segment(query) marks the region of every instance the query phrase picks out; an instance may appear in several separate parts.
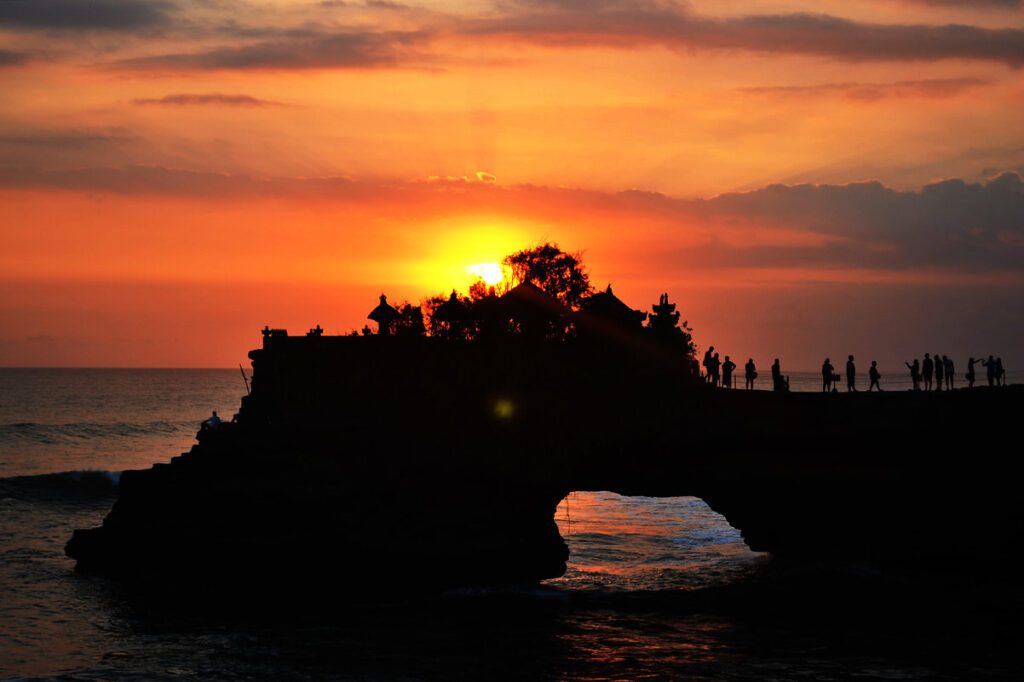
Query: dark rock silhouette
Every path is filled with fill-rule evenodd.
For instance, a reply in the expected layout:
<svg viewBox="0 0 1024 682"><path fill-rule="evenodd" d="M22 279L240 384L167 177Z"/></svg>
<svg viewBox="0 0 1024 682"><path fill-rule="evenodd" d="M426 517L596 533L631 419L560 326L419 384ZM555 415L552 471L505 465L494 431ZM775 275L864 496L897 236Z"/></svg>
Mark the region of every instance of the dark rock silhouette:
<svg viewBox="0 0 1024 682"><path fill-rule="evenodd" d="M295 336L265 327L262 348L252 351L252 387L234 420L202 431L191 451L148 470L123 473L119 498L100 528L76 531L66 547L79 568L165 585L244 584L271 591L285 581L345 592L375 581L410 589L534 582L563 574L569 551L552 517L560 500L571 491L606 490L628 495L698 495L741 531L750 548L789 557L905 560L938 557L966 563L1017 557L1024 537L1024 524L1012 462L994 448L980 448L972 432L952 429L935 447L921 448L921 423L1009 423L1024 404L1022 389L824 395L758 391L715 391L694 374L691 347L664 322L679 319L663 296L648 328L609 299L602 304L614 343L601 342L598 324L583 334L551 338L549 333L575 325L575 315L531 284L486 302L491 330L473 341L417 335ZM773 366L773 383L778 390L782 373ZM385 310L383 325L397 319Z"/></svg>

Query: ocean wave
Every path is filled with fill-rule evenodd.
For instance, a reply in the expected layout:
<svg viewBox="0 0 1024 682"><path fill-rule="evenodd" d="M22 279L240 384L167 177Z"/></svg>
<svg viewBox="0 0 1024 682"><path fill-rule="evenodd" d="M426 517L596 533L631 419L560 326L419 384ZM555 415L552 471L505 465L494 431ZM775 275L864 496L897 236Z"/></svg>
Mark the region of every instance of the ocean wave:
<svg viewBox="0 0 1024 682"><path fill-rule="evenodd" d="M0 478L0 497L29 498L58 496L62 497L73 496L105 497L115 494L118 490L121 472L98 470L78 470L72 471Z"/></svg>
<svg viewBox="0 0 1024 682"><path fill-rule="evenodd" d="M135 438L159 435L170 435L199 430L199 421L151 421L149 422L116 422L112 423L90 422L78 422L58 424L27 422L0 424L0 443L12 443L25 442L47 444L58 444L80 442L100 438Z"/></svg>

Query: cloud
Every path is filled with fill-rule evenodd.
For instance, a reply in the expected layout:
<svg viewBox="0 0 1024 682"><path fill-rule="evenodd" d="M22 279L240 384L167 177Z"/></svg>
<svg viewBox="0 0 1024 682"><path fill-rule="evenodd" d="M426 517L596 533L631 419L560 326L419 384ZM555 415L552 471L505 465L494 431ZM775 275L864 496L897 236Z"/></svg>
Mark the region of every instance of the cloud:
<svg viewBox="0 0 1024 682"><path fill-rule="evenodd" d="M156 195L203 198L225 198L274 195L284 196L301 195L305 193L330 194L338 192L351 186L351 181L341 177L318 178L314 179L288 178L264 180L242 175L169 168L160 166L134 166L48 170L32 168L0 168L0 188L25 189L50 189L75 191L103 192L127 195Z"/></svg>
<svg viewBox="0 0 1024 682"><path fill-rule="evenodd" d="M719 17L698 14L687 4L671 0L504 0L490 13L445 13L379 0L358 5L360 25L344 26L323 22L323 17L267 7L245 22L195 14L172 25L177 7L167 1L107 0L1 0L0 25L23 29L147 30L158 26L181 45L163 53L128 56L113 63L116 68L170 72L205 70L257 70L432 68L457 60L458 48L430 52L439 40L509 42L570 49L599 47L625 49L663 47L679 51L720 50L819 57L850 61L925 61L960 59L999 62L1015 67L1024 66L1024 30L1018 27L994 28L964 25L878 24L813 13L788 13ZM329 3L346 11L352 3ZM992 0L987 5L1017 6ZM307 10L324 10L311 3Z"/></svg>
<svg viewBox="0 0 1024 682"><path fill-rule="evenodd" d="M657 225L664 243L687 244L652 256L680 269L805 267L899 271L947 269L951 271L1024 275L1024 186L1019 175L1010 172L978 184L956 179L926 185L919 191L898 191L874 181L841 185L771 185L755 191L732 193L706 199L680 199L641 190L617 193L535 186L501 186L487 174L422 182L360 181L344 177L304 178L261 178L149 166L58 170L0 169L0 189L47 189L193 198L205 200L254 199L271 196L362 204L373 215L399 212L422 219L471 209L554 224L577 224L582 216L593 229L630 230L630 224Z"/></svg>
<svg viewBox="0 0 1024 682"><path fill-rule="evenodd" d="M171 21L168 12L173 7L167 2L156 0L1 0L0 5L0 26L10 26L31 29L54 30L109 30L114 31L131 30L165 24Z"/></svg>
<svg viewBox="0 0 1024 682"><path fill-rule="evenodd" d="M928 5L938 7L946 7L960 9L1001 9L1010 10L1024 7L1024 0L973 0L970 2L964 2L964 0L899 0L907 4Z"/></svg>
<svg viewBox="0 0 1024 682"><path fill-rule="evenodd" d="M28 55L24 53L4 49L0 49L0 68L22 65L29 60Z"/></svg>
<svg viewBox="0 0 1024 682"><path fill-rule="evenodd" d="M930 25L865 23L822 14L798 13L716 18L697 15L680 4L653 0L631 4L612 1L602 3L591 11L573 0L529 2L524 10L466 24L467 33L555 47L606 47L633 48L646 45L683 49L738 50L780 54L816 56L853 61L914 61L956 59L997 61L1017 68L1024 63L1024 30L1012 28L994 29L963 25Z"/></svg>
<svg viewBox="0 0 1024 682"><path fill-rule="evenodd" d="M927 98L944 98L954 96L966 90L988 85L989 81L977 78L955 78L951 79L931 79L898 81L890 83L859 83L855 82L829 83L804 86L774 86L741 88L740 91L751 94L783 97L796 96L839 96L862 101L873 101L889 98L922 97Z"/></svg>
<svg viewBox="0 0 1024 682"><path fill-rule="evenodd" d="M167 95L160 98L145 98L132 100L136 105L185 106L197 105L198 106L213 105L239 107L258 107L281 106L280 102L256 98L249 95L241 94L207 93L201 94L180 93Z"/></svg>
<svg viewBox="0 0 1024 682"><path fill-rule="evenodd" d="M821 244L719 248L723 261L736 264L770 264L776 267L841 265L845 267L900 269L915 267L948 267L972 270L1011 270L1024 273L1024 193L1020 176L1009 172L985 183L968 183L957 179L928 184L919 192L896 191L876 182L841 185L773 185L753 192L728 194L706 201L700 213L718 225L730 224L802 231L825 239Z"/></svg>
<svg viewBox="0 0 1024 682"><path fill-rule="evenodd" d="M189 53L175 53L129 59L117 63L121 68L170 71L275 69L370 68L400 67L413 57L409 48L426 40L430 35L420 31L396 32L363 32L354 31L323 34L301 32L285 38L257 42L237 47L224 47Z"/></svg>
<svg viewBox="0 0 1024 682"><path fill-rule="evenodd" d="M0 134L0 147L47 150L78 150L110 145L118 145L133 141L134 138L121 129L102 131L79 129L60 130L29 131L4 134Z"/></svg>

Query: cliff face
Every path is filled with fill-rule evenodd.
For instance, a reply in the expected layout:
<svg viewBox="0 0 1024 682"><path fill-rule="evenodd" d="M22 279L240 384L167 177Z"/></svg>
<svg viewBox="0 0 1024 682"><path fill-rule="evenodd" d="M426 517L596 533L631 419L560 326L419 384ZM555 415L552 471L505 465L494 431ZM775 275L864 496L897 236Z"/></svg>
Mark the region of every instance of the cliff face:
<svg viewBox="0 0 1024 682"><path fill-rule="evenodd" d="M608 490L630 495L697 495L739 528L752 549L793 556L871 558L1014 556L1024 533L1010 454L996 446L999 429L1008 429L1024 402L1019 387L934 394L810 395L712 390L693 383L682 366L654 351L628 354L570 344L455 344L416 339L314 337L268 339L264 349L253 352L253 393L244 399L236 422L200 434L197 446L169 464L123 474L120 498L101 528L77 531L66 548L81 568L128 576L277 579L289 575L311 582L392 581L411 587L524 583L563 574L568 551L552 518L560 498L574 490Z"/></svg>

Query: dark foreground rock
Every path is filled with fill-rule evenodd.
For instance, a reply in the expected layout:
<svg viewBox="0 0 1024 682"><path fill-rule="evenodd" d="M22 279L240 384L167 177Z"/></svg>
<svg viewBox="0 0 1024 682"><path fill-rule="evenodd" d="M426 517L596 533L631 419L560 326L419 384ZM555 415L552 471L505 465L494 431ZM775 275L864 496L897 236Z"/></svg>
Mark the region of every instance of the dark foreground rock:
<svg viewBox="0 0 1024 682"><path fill-rule="evenodd" d="M438 342L432 339L268 337L263 350L253 351L254 386L234 422L199 434L199 444L169 463L122 474L120 497L100 528L76 531L66 549L79 568L139 580L235 584L241 579L270 588L286 581L356 590L374 581L411 588L528 583L563 574L568 551L552 517L561 498L573 490L608 490L627 495L698 495L741 530L751 548L793 558L904 561L944 559L952 567L1018 558L1024 527L1018 492L1015 419L1023 413L1024 387L964 390L935 394L779 394L707 389L688 378L687 369L649 349L626 355L569 343L532 344L519 339L498 344Z"/></svg>

